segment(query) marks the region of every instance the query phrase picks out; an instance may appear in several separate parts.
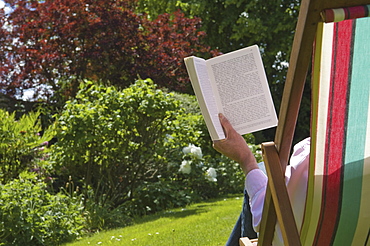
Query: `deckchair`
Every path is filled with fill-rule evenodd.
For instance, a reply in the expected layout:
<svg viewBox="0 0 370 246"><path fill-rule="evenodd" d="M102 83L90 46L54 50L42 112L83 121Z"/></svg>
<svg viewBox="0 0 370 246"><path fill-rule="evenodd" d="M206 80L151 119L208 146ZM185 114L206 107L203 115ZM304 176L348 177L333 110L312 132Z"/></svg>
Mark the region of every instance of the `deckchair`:
<svg viewBox="0 0 370 246"><path fill-rule="evenodd" d="M258 242L259 245L271 245L277 219L280 226L285 245L370 245L369 233L370 223L370 76L370 24L369 11L369 0L336 1L318 0L302 0L289 66L279 117L279 121L274 142L263 144L264 159L269 178ZM283 175L290 155L290 151L305 80L312 56L313 57L312 92L311 149L308 188L306 200L306 206L302 228L297 228L286 189ZM336 23L324 24L324 22L332 22Z"/></svg>

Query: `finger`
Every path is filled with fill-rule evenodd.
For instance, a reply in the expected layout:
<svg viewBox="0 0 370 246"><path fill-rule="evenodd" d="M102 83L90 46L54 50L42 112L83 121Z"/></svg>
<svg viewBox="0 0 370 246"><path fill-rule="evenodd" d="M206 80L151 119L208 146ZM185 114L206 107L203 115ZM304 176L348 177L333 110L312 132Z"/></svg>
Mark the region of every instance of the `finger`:
<svg viewBox="0 0 370 246"><path fill-rule="evenodd" d="M228 139L226 138L218 140L213 140L213 144L218 144L226 141Z"/></svg>
<svg viewBox="0 0 370 246"><path fill-rule="evenodd" d="M213 140L213 142L212 146L215 150L220 151L221 145L228 139L224 138L226 139L217 140Z"/></svg>

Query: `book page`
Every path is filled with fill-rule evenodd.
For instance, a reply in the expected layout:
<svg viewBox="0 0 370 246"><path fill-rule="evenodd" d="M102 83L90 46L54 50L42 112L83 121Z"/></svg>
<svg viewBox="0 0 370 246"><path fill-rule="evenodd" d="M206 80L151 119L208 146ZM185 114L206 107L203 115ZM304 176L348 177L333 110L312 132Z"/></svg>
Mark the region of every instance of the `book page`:
<svg viewBox="0 0 370 246"><path fill-rule="evenodd" d="M218 117L219 110L217 104L213 90L211 84L207 70L206 61L203 59L196 57L190 57L190 59L186 59L185 62L195 94L196 96L201 110L212 140L224 139L225 137L223 130ZM195 73L190 70L194 69Z"/></svg>
<svg viewBox="0 0 370 246"><path fill-rule="evenodd" d="M207 65L211 80L215 82L213 85L216 92L217 102L221 112L227 117L234 128L240 134L244 134L260 130L277 125L277 118L260 54L258 47L256 45L207 60Z"/></svg>

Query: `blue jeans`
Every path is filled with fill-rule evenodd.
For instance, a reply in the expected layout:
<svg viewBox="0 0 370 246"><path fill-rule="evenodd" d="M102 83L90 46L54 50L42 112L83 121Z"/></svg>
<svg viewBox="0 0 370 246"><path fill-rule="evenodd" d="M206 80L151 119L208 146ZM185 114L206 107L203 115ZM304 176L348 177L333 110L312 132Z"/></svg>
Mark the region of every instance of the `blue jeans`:
<svg viewBox="0 0 370 246"><path fill-rule="evenodd" d="M249 203L249 197L247 192L245 189L244 193L243 208L238 220L235 225L233 230L230 235L228 240L225 246L239 246L239 238L242 237L247 237L251 239L257 238L257 234L254 230L252 224L252 215L250 209L251 209ZM261 162L257 164L260 170L261 169L266 175L266 171L265 167L264 162Z"/></svg>
<svg viewBox="0 0 370 246"><path fill-rule="evenodd" d="M242 211L236 223L226 244L226 246L239 246L239 239L240 237L257 238L257 235L253 228L252 223L252 215L250 211L249 198L249 197L246 191L244 191L244 195L243 206Z"/></svg>

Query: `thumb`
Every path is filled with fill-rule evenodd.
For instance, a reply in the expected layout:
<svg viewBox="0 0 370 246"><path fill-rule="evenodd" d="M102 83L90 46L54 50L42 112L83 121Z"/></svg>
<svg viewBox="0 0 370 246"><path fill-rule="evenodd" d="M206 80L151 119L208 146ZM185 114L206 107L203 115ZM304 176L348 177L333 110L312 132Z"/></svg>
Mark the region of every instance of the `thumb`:
<svg viewBox="0 0 370 246"><path fill-rule="evenodd" d="M227 118L221 113L219 113L219 118L221 125L223 128L225 135L226 139L229 135L230 131L232 128L231 124Z"/></svg>

